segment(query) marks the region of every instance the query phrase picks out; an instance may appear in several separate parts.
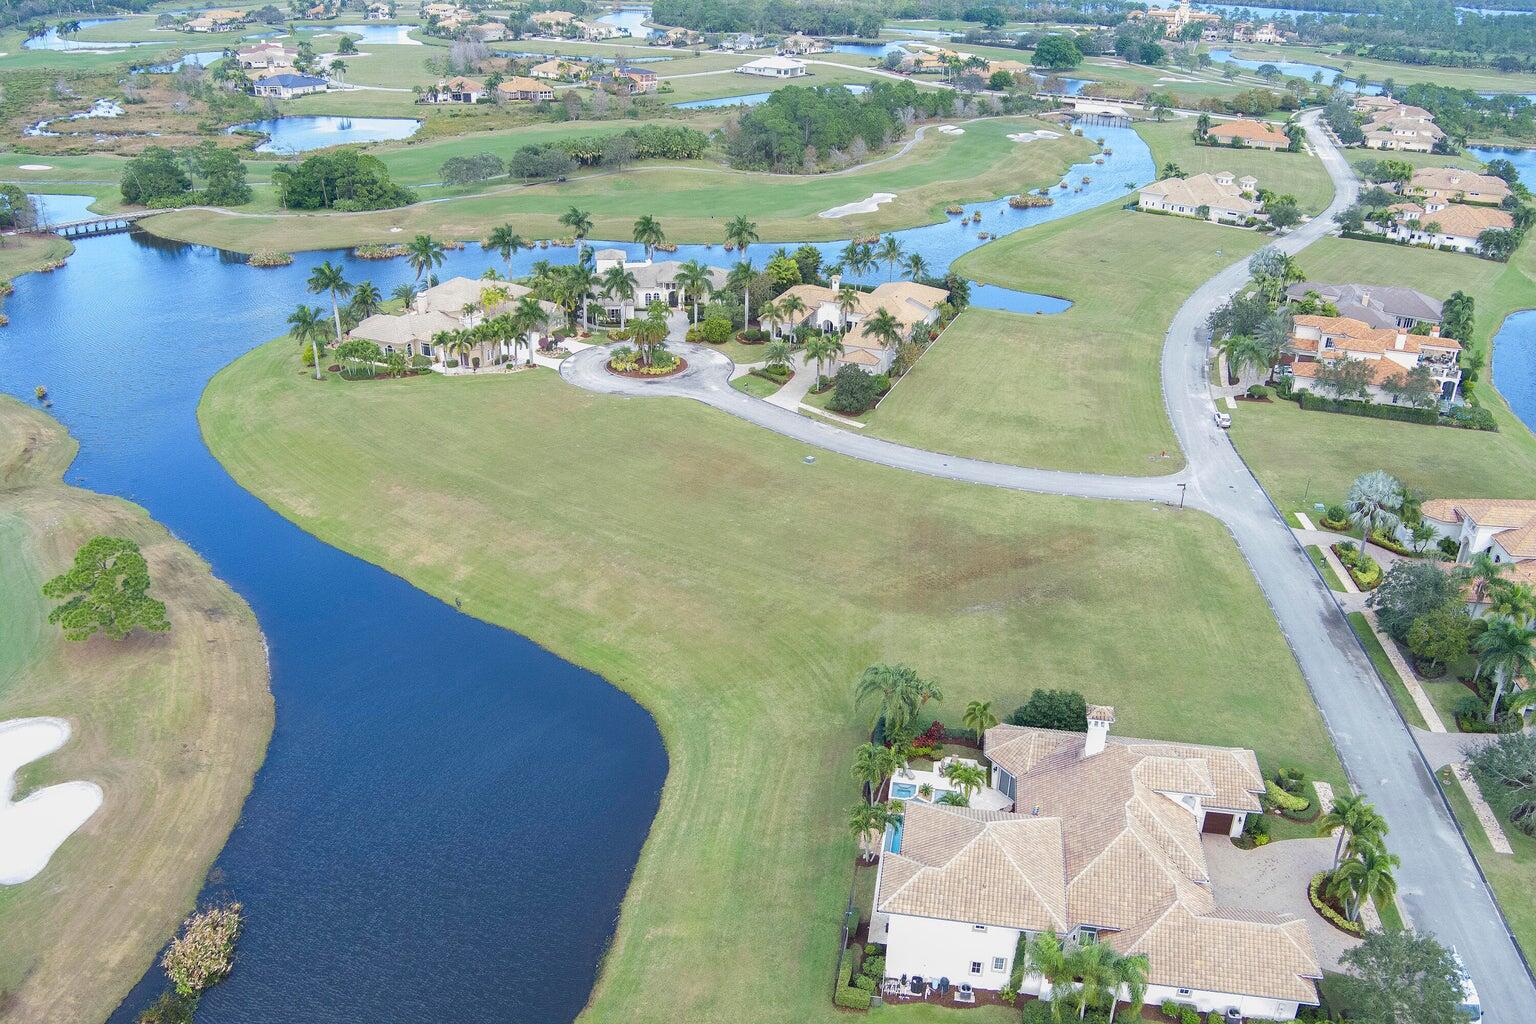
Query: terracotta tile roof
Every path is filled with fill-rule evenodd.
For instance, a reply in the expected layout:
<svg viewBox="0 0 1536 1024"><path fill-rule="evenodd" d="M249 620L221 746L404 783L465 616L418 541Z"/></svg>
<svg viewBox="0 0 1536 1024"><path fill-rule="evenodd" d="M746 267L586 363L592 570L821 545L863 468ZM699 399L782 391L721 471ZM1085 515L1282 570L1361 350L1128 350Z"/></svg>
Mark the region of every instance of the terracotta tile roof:
<svg viewBox="0 0 1536 1024"><path fill-rule="evenodd" d="M1475 239L1486 229L1511 229L1514 225L1511 215L1501 210L1491 208L1452 203L1441 210L1432 213L1426 212L1421 215L1420 225L1434 222L1440 225L1440 233L1463 238Z"/></svg>
<svg viewBox="0 0 1536 1024"><path fill-rule="evenodd" d="M1305 923L1299 919L1224 911L1198 915L1176 903L1132 929L1105 937L1121 954L1145 954L1149 961L1149 982L1161 985L1233 992L1308 1003L1317 1002L1315 982L1323 977Z"/></svg>
<svg viewBox="0 0 1536 1024"><path fill-rule="evenodd" d="M1464 516L1481 525L1511 528L1524 526L1536 520L1536 499L1499 499L1477 498L1470 499L1436 498L1424 502L1421 509L1423 514L1442 522L1457 522Z"/></svg>
<svg viewBox="0 0 1536 1024"><path fill-rule="evenodd" d="M1409 190L1430 190L1453 191L1463 193L1470 191L1490 195L1502 200L1511 193L1509 185L1499 177L1450 167L1425 167L1414 170L1408 186Z"/></svg>
<svg viewBox="0 0 1536 1024"><path fill-rule="evenodd" d="M1252 119L1240 119L1213 125L1207 134L1222 139L1233 138L1284 145L1289 145L1289 137L1283 132L1270 125Z"/></svg>

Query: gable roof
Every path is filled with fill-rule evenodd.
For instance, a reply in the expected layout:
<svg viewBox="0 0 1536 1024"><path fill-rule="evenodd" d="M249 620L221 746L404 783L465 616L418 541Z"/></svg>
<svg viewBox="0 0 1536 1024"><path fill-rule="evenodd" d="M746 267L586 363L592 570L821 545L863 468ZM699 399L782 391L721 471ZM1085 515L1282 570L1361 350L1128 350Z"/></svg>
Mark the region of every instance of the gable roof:
<svg viewBox="0 0 1536 1024"><path fill-rule="evenodd" d="M1498 209L1454 203L1449 203L1442 209L1432 212L1425 211L1421 213L1419 224L1439 223L1440 233L1461 238L1476 239L1483 231L1493 229L1513 229L1514 221L1510 214Z"/></svg>
<svg viewBox="0 0 1536 1024"><path fill-rule="evenodd" d="M1242 197L1243 189L1236 184L1223 184L1218 181L1218 176L1206 172L1182 178L1167 178L1140 189L1141 194L1160 197L1166 202L1192 207L1211 206L1243 212L1255 212L1259 207L1259 203ZM1220 177L1231 178L1230 174L1223 172Z"/></svg>
<svg viewBox="0 0 1536 1024"><path fill-rule="evenodd" d="M1502 199L1512 193L1507 182L1496 176L1449 167L1424 167L1414 170L1408 186L1412 190L1441 190L1487 194Z"/></svg>
<svg viewBox="0 0 1536 1024"><path fill-rule="evenodd" d="M1411 318L1418 321L1439 322L1442 318L1442 303L1417 290L1398 286L1353 284L1327 284L1308 281L1287 288L1287 297L1293 301L1301 301L1312 291L1320 298L1336 306L1341 317L1353 318L1376 328L1394 328L1398 317Z"/></svg>
<svg viewBox="0 0 1536 1024"><path fill-rule="evenodd" d="M1270 125L1252 119L1239 119L1232 121L1213 125L1206 134L1223 138L1238 138L1247 140L1289 145L1290 139L1285 133Z"/></svg>

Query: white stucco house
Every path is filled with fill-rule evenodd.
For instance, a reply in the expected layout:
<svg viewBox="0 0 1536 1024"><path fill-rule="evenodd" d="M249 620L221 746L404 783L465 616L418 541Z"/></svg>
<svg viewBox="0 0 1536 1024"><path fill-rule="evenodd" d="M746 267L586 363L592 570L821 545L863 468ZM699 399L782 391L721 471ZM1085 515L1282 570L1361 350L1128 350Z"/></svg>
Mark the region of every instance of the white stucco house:
<svg viewBox="0 0 1536 1024"><path fill-rule="evenodd" d="M600 277L614 266L621 266L633 276L635 294L631 297L604 294L601 282L597 286L597 305L609 320L625 323L647 308L651 303L659 301L674 309L683 308L689 301L676 279L683 262L674 260L654 261L650 259L630 260L623 249L602 249L594 253L594 271ZM710 267L709 272L712 289L724 289L728 274L720 268Z"/></svg>
<svg viewBox="0 0 1536 1024"><path fill-rule="evenodd" d="M1434 324L1427 335L1412 334L1405 328L1378 328L1351 317L1333 317L1307 314L1295 316L1284 357L1297 390L1319 390L1318 370L1341 359L1361 360L1370 366L1372 373L1367 389L1372 401L1391 401L1386 387L1392 380L1404 378L1407 372L1421 366L1429 372L1427 386L1438 400L1456 401L1462 373L1458 366L1461 344L1454 339L1440 336L1440 327Z"/></svg>
<svg viewBox="0 0 1536 1024"><path fill-rule="evenodd" d="M734 69L739 73L761 77L782 79L804 77L807 73L807 65L802 61L787 57L771 56L754 59Z"/></svg>
<svg viewBox="0 0 1536 1024"><path fill-rule="evenodd" d="M1496 562L1510 566L1504 578L1510 582L1536 585L1536 500L1522 499L1456 498L1436 498L1424 502L1421 508L1423 522L1435 530L1435 539L1450 538L1458 544L1457 562L1464 563L1479 554L1487 554ZM1467 594L1469 607L1476 614L1488 606L1469 586Z"/></svg>
<svg viewBox="0 0 1536 1024"><path fill-rule="evenodd" d="M1202 216L1212 222L1245 222L1248 218L1260 215L1262 204L1257 197L1257 179L1251 176L1236 178L1229 172L1197 174L1182 178L1174 177L1155 182L1141 189L1138 198L1138 208L1145 210L1188 216Z"/></svg>
<svg viewBox="0 0 1536 1024"><path fill-rule="evenodd" d="M456 277L417 293L408 309L398 314L378 313L363 319L347 336L376 342L385 354L399 353L408 357L425 356L438 366L460 357L445 350L438 336L475 327L489 318L512 311L531 290L514 282ZM462 358L469 366L491 367L515 357L517 346L509 340L497 341L483 340ZM564 313L555 304L540 300L538 304L546 319L521 339L530 349L548 343L551 324L559 323ZM495 288L505 289L507 299L487 305L486 291Z"/></svg>
<svg viewBox="0 0 1536 1024"><path fill-rule="evenodd" d="M1011 807L999 811L909 801L900 827L889 830L880 857L869 940L886 944L886 976L900 980L918 977L996 991L1007 985L1023 940L1048 931L1071 943L1107 942L1124 955L1144 954L1149 962L1147 1004L1171 1000L1206 1013L1236 1011L1247 1018L1292 1020L1301 1006L1317 1005L1321 969L1304 920L1216 905L1201 834L1238 835L1250 814L1260 813L1264 782L1252 750L1112 737L1113 709L1090 706L1086 733L997 725L985 733L985 753L992 763L993 788L1011 799ZM1025 973L1021 993L1038 996L1047 986L1041 977Z"/></svg>
<svg viewBox="0 0 1536 1024"><path fill-rule="evenodd" d="M1422 202L1412 201L1393 204L1387 208L1393 219L1385 226L1370 222L1365 223L1367 230L1384 234L1389 238L1415 245L1451 248L1459 252L1476 252L1480 249L1478 239L1485 230L1512 230L1515 222L1509 213L1492 207L1447 202L1442 199L1424 198Z"/></svg>
<svg viewBox="0 0 1536 1024"><path fill-rule="evenodd" d="M833 372L844 365L854 365L873 373L885 372L894 360L895 351L869 331L869 321L883 310L895 319L898 331L903 338L909 337L918 324L933 324L940 315L939 307L950 297L946 290L913 282L886 282L867 292L855 289L844 289L840 275L832 275L829 286L802 284L787 289L776 301L781 307L790 296L798 298L804 307L801 313L768 321L767 325L776 336L792 334L797 327L809 323L824 333L841 335L844 352L833 362Z"/></svg>

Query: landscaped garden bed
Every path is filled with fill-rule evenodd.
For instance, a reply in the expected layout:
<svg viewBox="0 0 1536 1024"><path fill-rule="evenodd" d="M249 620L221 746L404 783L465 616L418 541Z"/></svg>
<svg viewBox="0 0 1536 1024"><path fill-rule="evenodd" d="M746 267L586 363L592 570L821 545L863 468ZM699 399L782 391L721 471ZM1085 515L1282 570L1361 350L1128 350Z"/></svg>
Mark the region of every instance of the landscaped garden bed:
<svg viewBox="0 0 1536 1024"><path fill-rule="evenodd" d="M636 379L658 379L677 375L689 367L685 359L663 349L653 352L649 362L642 362L640 354L626 345L614 350L606 364L608 371L616 375Z"/></svg>
<svg viewBox="0 0 1536 1024"><path fill-rule="evenodd" d="M1374 558L1360 550L1354 542L1342 541L1331 545L1332 550L1349 573L1357 588L1363 591L1375 589L1382 581L1383 573L1380 565Z"/></svg>
<svg viewBox="0 0 1536 1024"><path fill-rule="evenodd" d="M1329 878L1329 872L1319 872L1309 881L1308 892L1309 902L1322 918L1339 931L1357 938L1363 936L1365 930L1362 924L1349 921L1335 901L1326 895L1325 889Z"/></svg>

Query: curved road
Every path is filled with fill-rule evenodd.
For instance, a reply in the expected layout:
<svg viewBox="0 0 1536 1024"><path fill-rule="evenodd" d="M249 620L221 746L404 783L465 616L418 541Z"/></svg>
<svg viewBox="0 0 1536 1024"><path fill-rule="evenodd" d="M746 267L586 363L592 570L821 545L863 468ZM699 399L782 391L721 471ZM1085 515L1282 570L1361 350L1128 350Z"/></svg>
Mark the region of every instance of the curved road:
<svg viewBox="0 0 1536 1024"><path fill-rule="evenodd" d="M618 378L605 372L603 349L589 349L568 358L560 366L564 379L590 390L634 396L689 397L809 445L894 468L964 482L1040 493L1119 500L1177 502L1181 485L1187 485L1186 503L1216 516L1228 527L1270 604L1321 711L1350 779L1393 824L1392 849L1403 861L1397 876L1400 896L1415 926L1458 948L1471 970L1490 1024L1528 1020L1536 1007L1536 987L1419 748L1337 605L1283 519L1222 430L1215 426L1206 373L1205 316L1247 282L1246 260L1234 263L1203 284L1179 309L1165 338L1160 375L1167 413L1188 462L1186 469L1162 477L1126 477L1031 469L935 453L873 438L750 397L729 387L730 361L698 346L683 346L691 368L677 377L655 382ZM1303 117L1311 144L1333 179L1336 195L1325 213L1273 243L1292 255L1332 230L1336 216L1355 201L1360 185L1341 153L1317 126L1317 111ZM1263 686L1263 679L1246 679L1240 685Z"/></svg>

